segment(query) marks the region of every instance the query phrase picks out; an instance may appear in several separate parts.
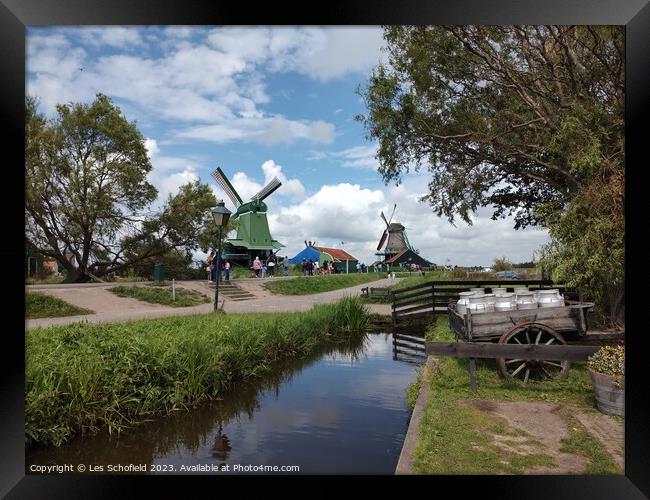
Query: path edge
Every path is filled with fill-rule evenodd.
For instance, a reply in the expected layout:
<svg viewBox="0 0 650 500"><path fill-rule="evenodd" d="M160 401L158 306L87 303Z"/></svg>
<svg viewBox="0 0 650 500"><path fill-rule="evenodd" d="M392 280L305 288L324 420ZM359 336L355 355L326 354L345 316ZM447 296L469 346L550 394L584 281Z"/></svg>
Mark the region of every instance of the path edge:
<svg viewBox="0 0 650 500"><path fill-rule="evenodd" d="M419 441L419 431L425 408L430 392L430 378L434 372L438 360L432 356L428 356L427 360L422 370L420 377L420 390L410 420L408 428L400 455L395 471L395 475L412 474L412 466L414 453Z"/></svg>

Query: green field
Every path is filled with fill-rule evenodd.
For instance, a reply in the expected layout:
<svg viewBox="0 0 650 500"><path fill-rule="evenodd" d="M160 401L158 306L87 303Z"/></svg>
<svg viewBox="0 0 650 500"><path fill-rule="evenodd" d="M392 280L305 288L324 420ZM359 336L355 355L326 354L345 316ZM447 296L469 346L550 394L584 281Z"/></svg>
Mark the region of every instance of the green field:
<svg viewBox="0 0 650 500"><path fill-rule="evenodd" d="M168 286L159 286L155 285L135 286L119 286L108 289L112 292L121 297L133 298L142 301L176 307L188 307L210 302L208 297L196 291L177 287L175 291L175 300L173 300L172 287Z"/></svg>
<svg viewBox="0 0 650 500"><path fill-rule="evenodd" d="M364 334L369 320L365 307L355 298L346 298L334 304L318 305L305 312L273 314L211 314L109 324L78 324L34 329L26 332L26 398L25 417L27 445L60 445L76 434L106 428L112 432L175 409L182 409L206 399L216 397L231 387L237 381L266 374L280 361L307 356L325 346L347 341Z"/></svg>
<svg viewBox="0 0 650 500"><path fill-rule="evenodd" d="M356 273L354 274L348 274L300 277L282 280L276 280L265 283L265 287L273 293L287 295L306 295L319 293L346 288L367 283L381 279L385 279L386 275L381 273Z"/></svg>
<svg viewBox="0 0 650 500"><path fill-rule="evenodd" d="M38 292L27 292L25 296L26 302L26 318L30 319L68 316L94 314L94 311L77 307L57 298Z"/></svg>

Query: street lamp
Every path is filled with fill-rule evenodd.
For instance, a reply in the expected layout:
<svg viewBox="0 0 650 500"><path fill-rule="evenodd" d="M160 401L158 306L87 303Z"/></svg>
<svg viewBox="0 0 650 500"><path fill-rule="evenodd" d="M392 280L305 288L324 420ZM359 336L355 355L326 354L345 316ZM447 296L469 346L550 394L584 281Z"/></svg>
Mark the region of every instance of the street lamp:
<svg viewBox="0 0 650 500"><path fill-rule="evenodd" d="M217 200L217 206L211 210L214 221L218 229L218 250L216 258L216 268L217 272L216 275L215 296L214 311L218 311L218 295L220 276L221 243L222 235L222 228L227 225L231 213L225 206L223 200Z"/></svg>

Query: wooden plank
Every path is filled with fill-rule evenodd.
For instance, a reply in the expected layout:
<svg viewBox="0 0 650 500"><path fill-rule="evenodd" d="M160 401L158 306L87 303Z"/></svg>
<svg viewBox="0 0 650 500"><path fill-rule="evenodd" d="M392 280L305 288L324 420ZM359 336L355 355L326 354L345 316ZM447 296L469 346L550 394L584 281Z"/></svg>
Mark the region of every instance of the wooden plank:
<svg viewBox="0 0 650 500"><path fill-rule="evenodd" d="M425 345L426 341L424 338L420 337L415 337L403 334L395 333L394 332L393 337L394 339L410 341L410 342L417 343L424 345Z"/></svg>
<svg viewBox="0 0 650 500"><path fill-rule="evenodd" d="M413 298L423 297L427 297L432 298L434 295L431 289L424 289L424 290L413 292L405 295L395 296L394 301L395 303L399 303Z"/></svg>
<svg viewBox="0 0 650 500"><path fill-rule="evenodd" d="M407 306L415 304L419 304L426 303L433 307L433 302L431 296L424 296L421 298L399 303L393 302L392 307L393 310Z"/></svg>
<svg viewBox="0 0 650 500"><path fill-rule="evenodd" d="M433 304L429 303L427 304L422 304L411 307L404 309L395 310L394 309L393 314L403 315L402 314L425 309L431 310L432 314L433 312Z"/></svg>
<svg viewBox="0 0 650 500"><path fill-rule="evenodd" d="M394 321L406 321L410 319L417 319L426 317L429 318L435 317L434 316L431 311L426 311L422 312L417 312L409 314L397 315L394 314L393 317Z"/></svg>
<svg viewBox="0 0 650 500"><path fill-rule="evenodd" d="M532 360L557 360L584 361L598 350L601 346L553 345L538 345L532 344L528 345L467 342L446 343L440 342L426 342L426 351L428 355L443 355L462 358L518 358Z"/></svg>
<svg viewBox="0 0 650 500"><path fill-rule="evenodd" d="M425 353L425 347L423 346L419 346L396 341L394 341L392 345L406 348L423 353Z"/></svg>
<svg viewBox="0 0 650 500"><path fill-rule="evenodd" d="M425 288L431 288L433 287L435 282L431 281L429 282L425 282L421 284L403 288L396 288L391 291L396 294L400 294L409 291Z"/></svg>
<svg viewBox="0 0 650 500"><path fill-rule="evenodd" d="M471 390L475 390L477 386L476 377L476 363L475 358L470 358L469 361L469 382L470 388Z"/></svg>
<svg viewBox="0 0 650 500"><path fill-rule="evenodd" d="M553 280L500 280L496 279L494 280L436 280L429 282L435 284L435 286L444 285L453 285L473 287L489 287L489 285L493 285L502 286L507 285L508 287L517 286L539 285L553 287ZM556 288L561 285L555 285Z"/></svg>

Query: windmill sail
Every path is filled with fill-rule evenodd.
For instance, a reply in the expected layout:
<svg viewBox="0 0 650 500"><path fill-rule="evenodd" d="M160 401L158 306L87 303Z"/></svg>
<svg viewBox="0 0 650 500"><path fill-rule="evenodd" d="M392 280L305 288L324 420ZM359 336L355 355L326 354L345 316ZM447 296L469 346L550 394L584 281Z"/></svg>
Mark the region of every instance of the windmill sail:
<svg viewBox="0 0 650 500"><path fill-rule="evenodd" d="M239 208L243 203L243 202L237 193L234 188L230 183L221 169L218 167L211 175L215 180L222 188L236 207Z"/></svg>
<svg viewBox="0 0 650 500"><path fill-rule="evenodd" d="M377 251L379 251L383 245L386 239L387 235L387 231L385 229L380 239L379 243L377 247Z"/></svg>
<svg viewBox="0 0 650 500"><path fill-rule="evenodd" d="M252 200L260 202L266 198L281 186L281 181L275 176L266 186L251 198Z"/></svg>

